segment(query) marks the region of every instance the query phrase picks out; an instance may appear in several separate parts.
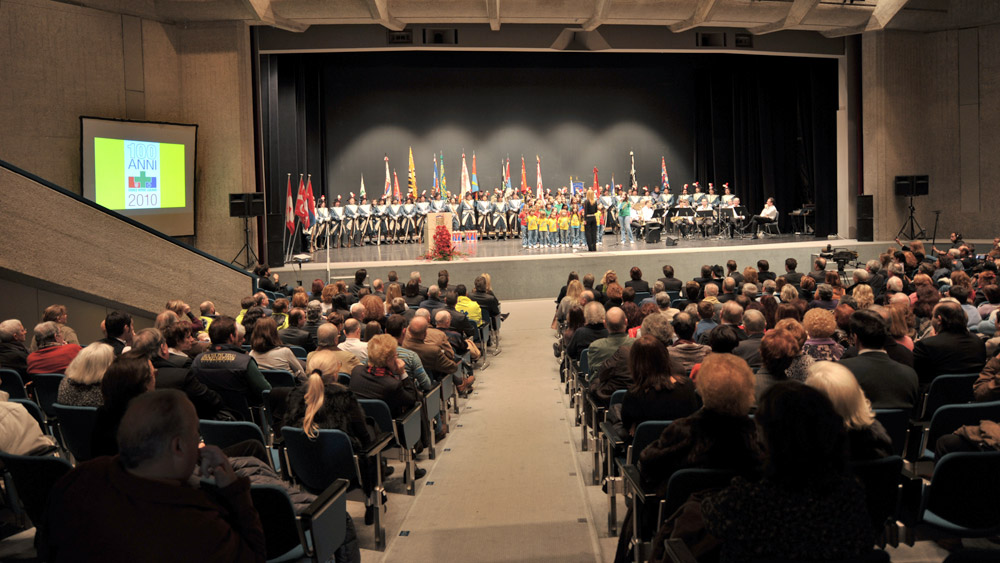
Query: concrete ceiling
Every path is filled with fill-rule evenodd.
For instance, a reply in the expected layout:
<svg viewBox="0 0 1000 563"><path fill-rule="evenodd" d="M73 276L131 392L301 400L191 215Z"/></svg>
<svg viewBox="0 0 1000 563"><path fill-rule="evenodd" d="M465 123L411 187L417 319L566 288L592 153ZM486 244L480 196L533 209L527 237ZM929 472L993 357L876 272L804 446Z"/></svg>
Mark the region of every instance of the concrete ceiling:
<svg viewBox="0 0 1000 563"><path fill-rule="evenodd" d="M408 25L488 24L493 31L506 24L551 24L594 30L602 26L661 25L677 33L701 27L746 29L757 35L786 30L814 31L831 38L888 28L924 32L1000 23L1000 2L989 0L800 0L61 0L68 3L161 21L182 24L219 21L244 21L251 25L263 25L291 31L303 31L313 25L381 25L390 30L402 30Z"/></svg>

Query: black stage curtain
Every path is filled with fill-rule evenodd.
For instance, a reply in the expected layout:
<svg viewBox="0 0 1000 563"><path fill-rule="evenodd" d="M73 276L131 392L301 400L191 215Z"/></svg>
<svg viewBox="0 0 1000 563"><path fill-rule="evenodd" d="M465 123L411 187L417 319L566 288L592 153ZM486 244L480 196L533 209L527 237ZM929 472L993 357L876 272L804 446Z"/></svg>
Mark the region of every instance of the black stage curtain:
<svg viewBox="0 0 1000 563"><path fill-rule="evenodd" d="M696 173L699 178L714 179L721 194L721 179L728 179L735 193L754 215L761 210L767 197L774 197L780 216L779 227L786 233L792 226L787 213L808 203L816 203L815 225L817 238L836 232L836 143L837 73L835 61L808 59L785 59L740 57L700 67L696 72L697 82L704 90L697 95L697 123L695 135Z"/></svg>

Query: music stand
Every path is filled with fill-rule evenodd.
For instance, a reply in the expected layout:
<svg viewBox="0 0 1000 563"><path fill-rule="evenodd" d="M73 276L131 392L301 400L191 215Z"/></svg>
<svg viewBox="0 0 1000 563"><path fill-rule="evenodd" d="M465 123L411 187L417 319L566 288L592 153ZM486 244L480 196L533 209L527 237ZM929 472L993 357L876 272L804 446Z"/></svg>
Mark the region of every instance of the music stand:
<svg viewBox="0 0 1000 563"><path fill-rule="evenodd" d="M706 210L700 210L696 209L695 212L697 217L696 220L696 224L703 236L703 237L707 238L707 234L704 229L705 223L707 223L706 219L710 220L714 219L715 211L714 209Z"/></svg>

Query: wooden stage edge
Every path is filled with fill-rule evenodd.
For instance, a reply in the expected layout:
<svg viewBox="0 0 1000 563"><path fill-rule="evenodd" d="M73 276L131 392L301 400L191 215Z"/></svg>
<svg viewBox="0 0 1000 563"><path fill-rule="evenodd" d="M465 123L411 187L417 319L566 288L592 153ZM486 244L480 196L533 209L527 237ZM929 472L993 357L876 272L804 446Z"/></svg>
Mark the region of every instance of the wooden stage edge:
<svg viewBox="0 0 1000 563"><path fill-rule="evenodd" d="M293 264L271 270L281 276L281 283L311 285L312 279L353 281L355 270L366 267L368 274L367 284L377 278L386 280L389 271L395 270L404 283L413 271L420 272L424 287L436 283L438 270L448 269L451 285L465 284L471 292L473 280L482 273L490 273L494 290L500 299L529 299L554 297L565 282L569 272L592 273L599 279L608 270L615 270L622 282L628 279L628 273L632 266L639 267L650 284L662 276L661 269L664 264L673 265L677 279L689 280L697 276L702 265L725 264L728 259L736 260L740 271L747 266L756 266L758 259L769 261L771 271L783 274L785 258L795 258L800 266L796 270L803 273L810 271L812 259L827 245L858 251L858 260L863 263L894 245L893 241L859 242L853 239L830 240L787 235L783 237L716 246L695 246L698 241L680 241L678 246L648 245L637 247L605 246L597 252L572 252L567 249L555 249L550 253L544 250L521 250L519 241L481 241L479 245L502 245L494 249L501 252L514 249L507 255L465 257L454 261L432 261L385 257L366 260L334 261L335 251L331 251L331 262L327 265L324 251L317 252L315 261L302 264L301 268ZM357 254L370 247L353 249ZM836 264L829 264L828 269L836 268Z"/></svg>

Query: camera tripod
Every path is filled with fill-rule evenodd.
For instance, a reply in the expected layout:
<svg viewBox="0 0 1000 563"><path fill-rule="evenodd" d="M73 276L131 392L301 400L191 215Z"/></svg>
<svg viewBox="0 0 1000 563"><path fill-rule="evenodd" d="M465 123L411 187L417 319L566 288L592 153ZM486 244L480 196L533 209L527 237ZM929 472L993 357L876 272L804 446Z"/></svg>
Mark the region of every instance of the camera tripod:
<svg viewBox="0 0 1000 563"><path fill-rule="evenodd" d="M895 238L904 238L908 240L926 239L926 234L924 229L920 225L914 216L915 208L913 204L913 196L910 194L908 207L909 215L907 219L903 224Z"/></svg>

